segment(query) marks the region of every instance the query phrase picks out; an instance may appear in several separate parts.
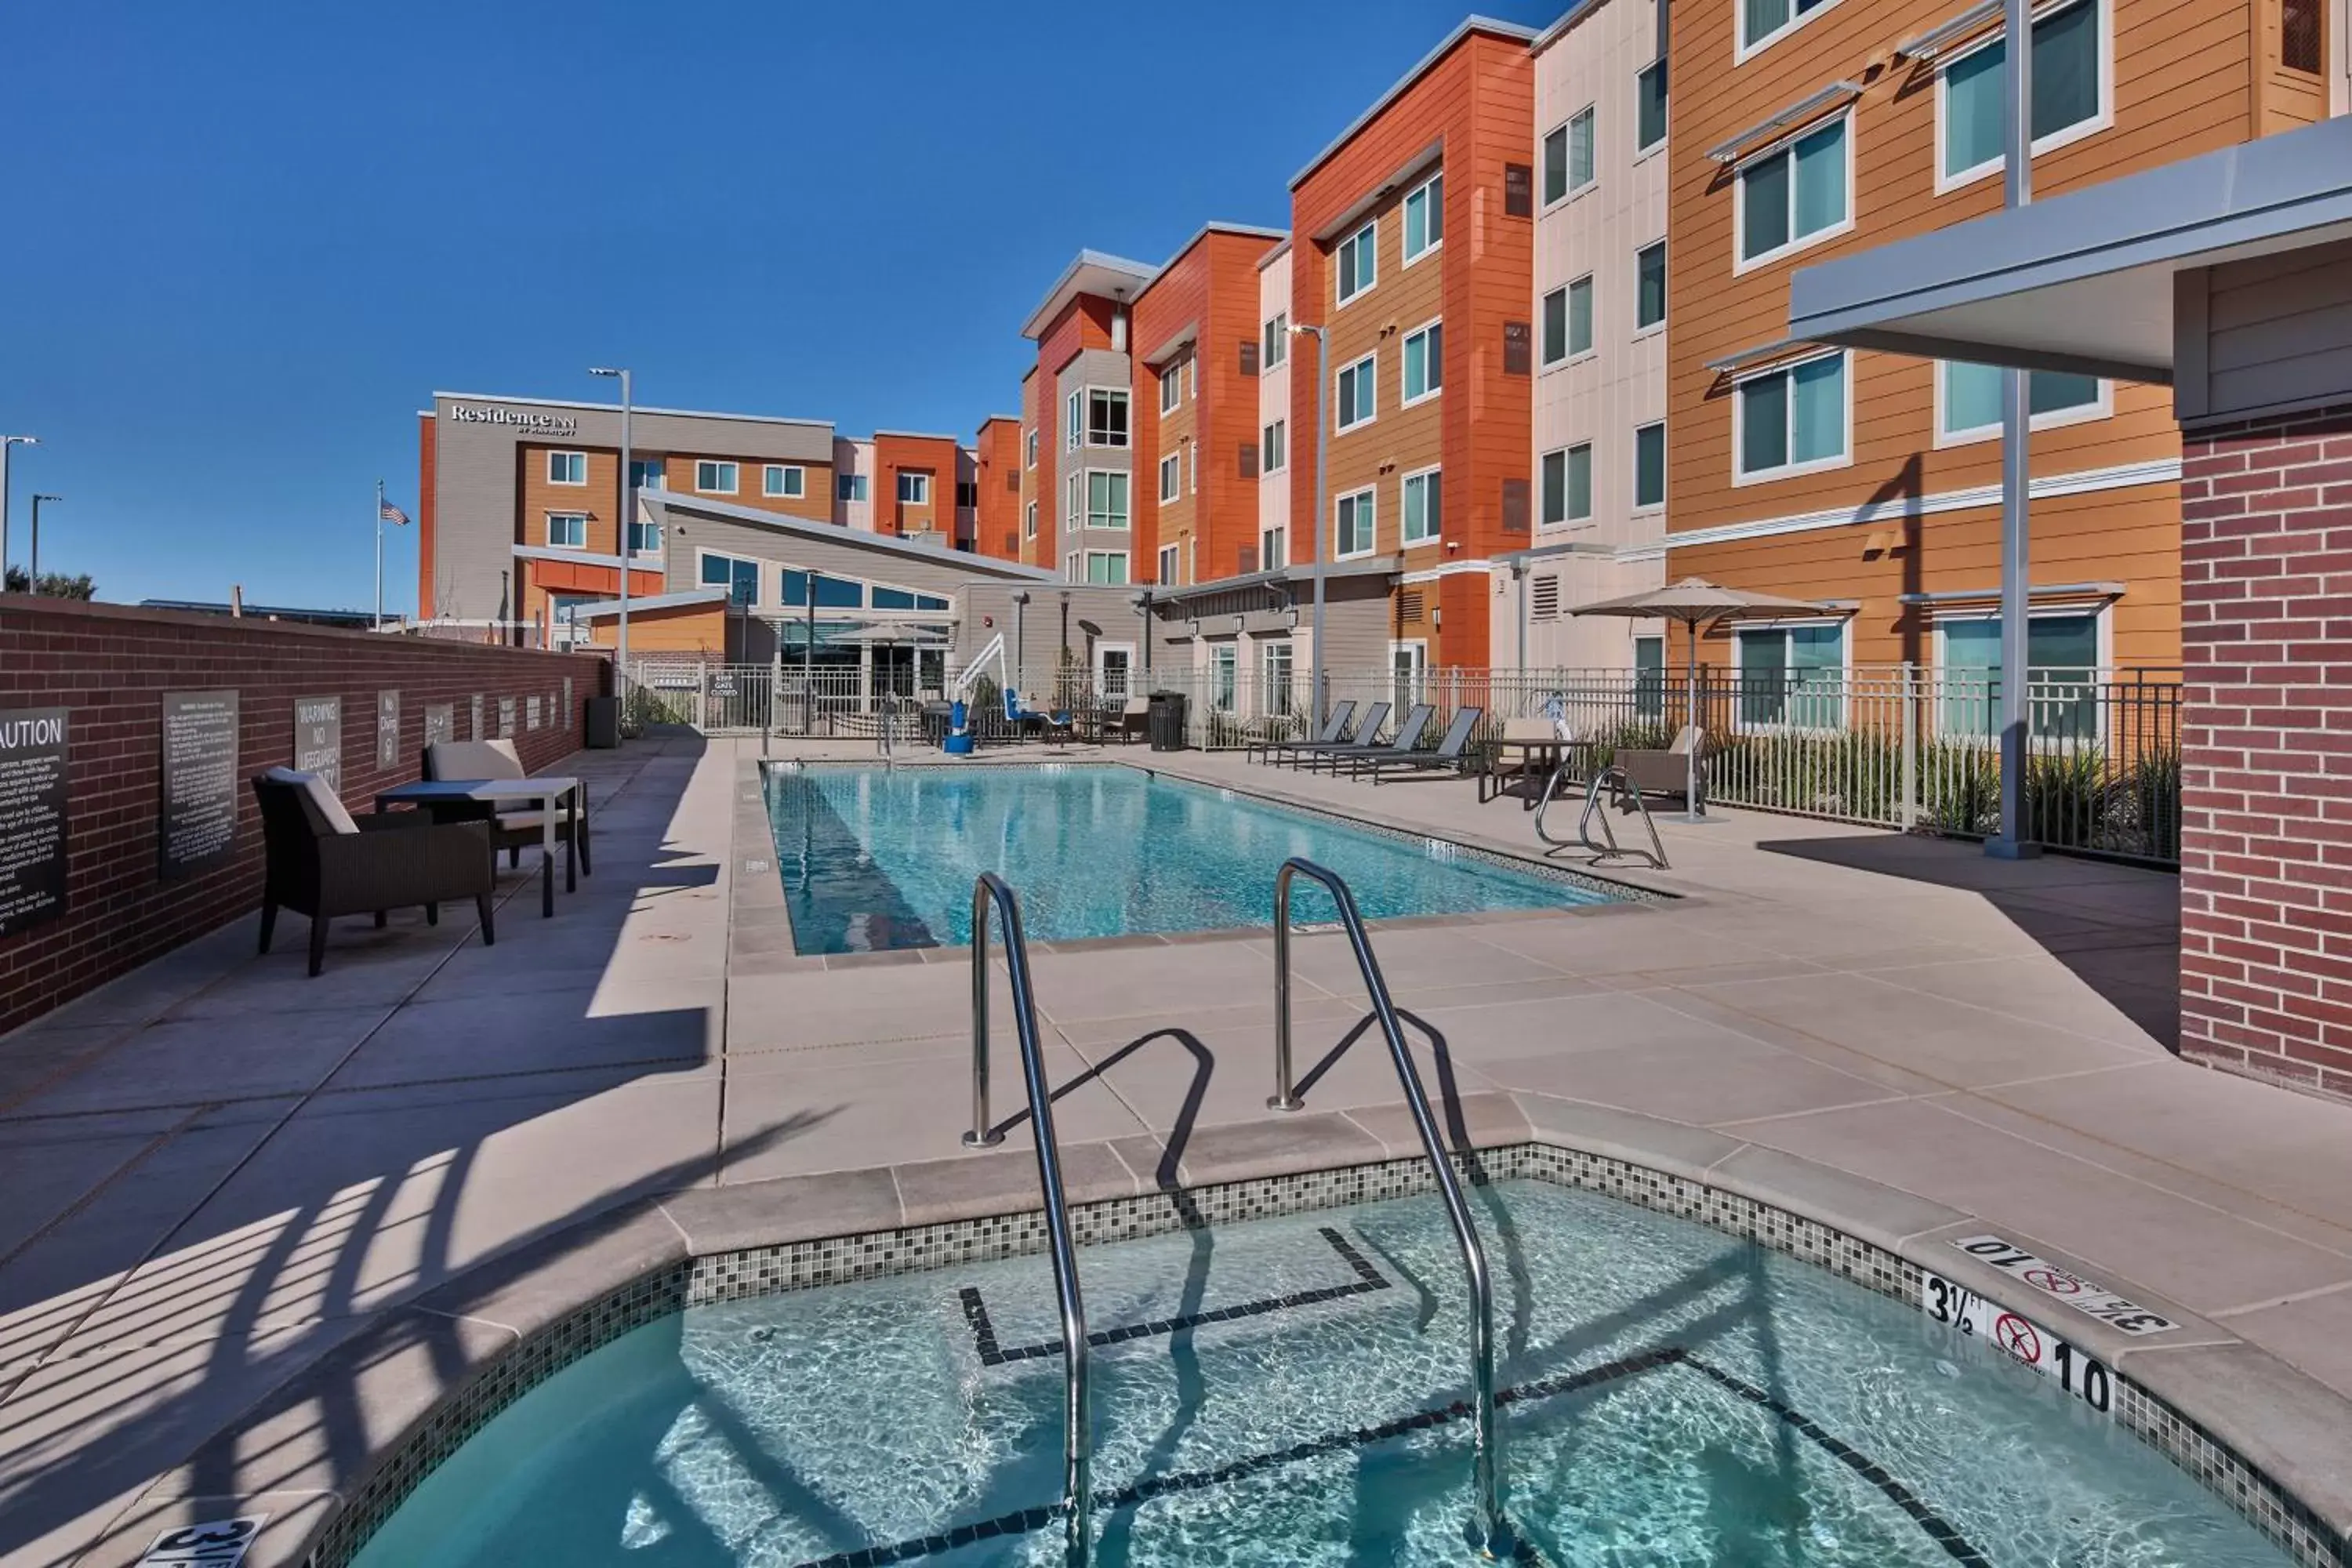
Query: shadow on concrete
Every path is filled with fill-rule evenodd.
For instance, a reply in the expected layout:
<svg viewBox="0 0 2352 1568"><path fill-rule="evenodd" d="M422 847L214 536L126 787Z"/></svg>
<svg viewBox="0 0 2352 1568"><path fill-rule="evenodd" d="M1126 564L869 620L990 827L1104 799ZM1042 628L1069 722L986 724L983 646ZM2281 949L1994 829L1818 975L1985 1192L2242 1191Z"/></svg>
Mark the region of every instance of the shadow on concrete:
<svg viewBox="0 0 2352 1568"><path fill-rule="evenodd" d="M1764 851L1977 894L2086 985L2167 1049L2178 1053L2179 1038L2179 882L2172 872L2056 855L2021 862L1988 858L1976 843L1919 835L1887 834L1759 842Z"/></svg>
<svg viewBox="0 0 2352 1568"><path fill-rule="evenodd" d="M0 1552L53 1540L10 1564L70 1563L148 1479L188 1465L195 1493L248 1496L269 1488L279 1452L295 1471L323 1444L340 1487L392 1433L372 1429L350 1393L301 1375L328 1357L340 1368L421 1350L445 1383L472 1363L457 1320L406 1309L464 1270L467 1291L493 1289L540 1245L580 1246L657 1195L711 1179L719 1161L702 1115L663 1160L660 1138L638 1138L639 1158L616 1168L599 1156L599 1135L671 1110L638 1099L591 1103L660 1082L716 1084L720 1022L703 1006L629 1008L628 985L604 984L644 935L677 942L664 902L713 888L717 872L668 837L705 744L690 734L639 743L632 768L577 770L603 781L595 875L541 921L537 867L500 877L501 942L482 950L471 921L338 922L321 979L303 979L300 940L235 964L7 1109L0 1135L70 1143L86 1126L152 1124L153 1138L0 1256ZM310 1080L247 1098L206 1083L202 1037L280 1047ZM305 1006L383 1014L351 1044L303 1056L304 1036L324 1015ZM757 1136L763 1149L798 1138L824 1118L806 1113ZM175 1139L214 1139L206 1157L174 1159ZM268 1441L206 1440L267 1429ZM711 942L724 959L724 905Z"/></svg>

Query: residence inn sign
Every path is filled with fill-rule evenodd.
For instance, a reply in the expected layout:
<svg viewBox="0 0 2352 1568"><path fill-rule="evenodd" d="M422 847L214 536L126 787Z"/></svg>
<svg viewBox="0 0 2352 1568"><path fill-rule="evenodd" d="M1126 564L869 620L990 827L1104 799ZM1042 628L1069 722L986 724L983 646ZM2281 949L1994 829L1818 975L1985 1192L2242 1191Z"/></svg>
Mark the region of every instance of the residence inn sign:
<svg viewBox="0 0 2352 1568"><path fill-rule="evenodd" d="M454 402L449 406L449 416L453 422L513 426L528 434L571 437L578 436L577 416L511 408L502 405Z"/></svg>

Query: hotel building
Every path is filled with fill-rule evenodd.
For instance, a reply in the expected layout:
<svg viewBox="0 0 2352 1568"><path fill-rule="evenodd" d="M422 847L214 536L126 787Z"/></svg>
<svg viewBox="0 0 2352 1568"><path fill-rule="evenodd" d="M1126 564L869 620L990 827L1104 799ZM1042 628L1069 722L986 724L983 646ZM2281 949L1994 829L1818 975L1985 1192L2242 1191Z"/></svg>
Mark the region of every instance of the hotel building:
<svg viewBox="0 0 2352 1568"><path fill-rule="evenodd" d="M1024 378L1022 416L1024 474L1021 562L1061 573L1068 581L1118 585L1134 580L1132 312L1134 302L1158 272L1147 264L1083 250L1066 269L1022 329L1036 346L1034 364Z"/></svg>
<svg viewBox="0 0 2352 1568"><path fill-rule="evenodd" d="M1667 571L1832 604L1819 619L1745 627L1710 639L1704 657L1762 678L1901 661L1953 674L1983 674L1997 662L2001 437L2000 374L1968 363L1822 347L1788 339L1789 277L1793 268L1986 214L2002 205L2000 8L1904 0L1725 0L1676 10L1670 54L1675 121L1669 148ZM2039 6L2032 34L2033 194L2046 197L2308 121L2330 110L2326 28L2311 0L2060 0ZM2032 376L2032 661L2037 668L2171 667L2180 660L2179 435L2168 390L2082 374Z"/></svg>

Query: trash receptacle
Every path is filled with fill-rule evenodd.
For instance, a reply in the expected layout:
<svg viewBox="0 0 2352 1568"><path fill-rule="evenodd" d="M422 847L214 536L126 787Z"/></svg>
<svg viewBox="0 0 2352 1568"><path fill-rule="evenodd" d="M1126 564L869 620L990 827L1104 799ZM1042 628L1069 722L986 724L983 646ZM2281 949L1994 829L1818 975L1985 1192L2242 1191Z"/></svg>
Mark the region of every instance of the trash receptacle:
<svg viewBox="0 0 2352 1568"><path fill-rule="evenodd" d="M1150 696L1147 724L1151 750L1160 752L1181 751L1187 748L1186 732L1187 698L1181 692L1157 692Z"/></svg>
<svg viewBox="0 0 2352 1568"><path fill-rule="evenodd" d="M610 696L591 696L585 699L584 721L586 746L591 749L616 749L620 743L619 699Z"/></svg>

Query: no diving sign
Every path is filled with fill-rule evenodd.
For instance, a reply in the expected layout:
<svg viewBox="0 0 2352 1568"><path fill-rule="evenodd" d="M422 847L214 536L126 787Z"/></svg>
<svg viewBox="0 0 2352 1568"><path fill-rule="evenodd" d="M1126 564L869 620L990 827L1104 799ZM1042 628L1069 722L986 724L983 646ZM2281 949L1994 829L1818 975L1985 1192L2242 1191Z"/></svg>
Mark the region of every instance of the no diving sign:
<svg viewBox="0 0 2352 1568"><path fill-rule="evenodd" d="M1978 1260L2010 1274L2045 1295L2125 1334L2137 1337L2175 1331L2180 1325L2031 1253L2000 1237L1987 1235L1957 1239L1950 1245Z"/></svg>

